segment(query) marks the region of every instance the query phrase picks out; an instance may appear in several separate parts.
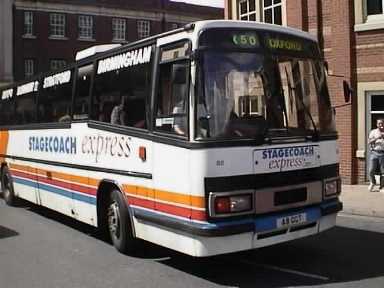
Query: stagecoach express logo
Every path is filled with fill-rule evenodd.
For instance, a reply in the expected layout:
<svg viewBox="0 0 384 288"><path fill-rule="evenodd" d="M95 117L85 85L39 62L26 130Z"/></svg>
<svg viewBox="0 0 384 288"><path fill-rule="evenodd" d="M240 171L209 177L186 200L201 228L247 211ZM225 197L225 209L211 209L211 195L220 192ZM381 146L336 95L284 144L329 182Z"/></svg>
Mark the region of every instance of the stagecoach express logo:
<svg viewBox="0 0 384 288"><path fill-rule="evenodd" d="M255 172L264 173L269 173L274 172L295 170L316 167L320 166L319 145L307 145L305 146L301 146L283 147L263 149L255 150L254 155Z"/></svg>
<svg viewBox="0 0 384 288"><path fill-rule="evenodd" d="M59 154L68 155L80 154L85 155L94 163L99 163L103 159L113 158L118 159L129 158L131 154L131 137L118 135L84 135L80 141L78 141L77 137L67 136L30 136L28 139L28 150L31 152L38 152ZM77 145L81 145L78 148Z"/></svg>
<svg viewBox="0 0 384 288"><path fill-rule="evenodd" d="M146 47L130 51L104 59L99 61L98 67L97 74L100 74L116 70L123 68L127 68L133 66L150 62L151 54L151 46Z"/></svg>

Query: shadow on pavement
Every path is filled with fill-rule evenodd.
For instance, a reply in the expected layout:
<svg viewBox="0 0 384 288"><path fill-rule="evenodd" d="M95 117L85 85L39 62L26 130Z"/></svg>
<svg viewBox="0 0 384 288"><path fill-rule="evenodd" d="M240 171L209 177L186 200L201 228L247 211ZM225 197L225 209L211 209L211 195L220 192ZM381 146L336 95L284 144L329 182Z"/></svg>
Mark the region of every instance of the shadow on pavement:
<svg viewBox="0 0 384 288"><path fill-rule="evenodd" d="M6 238L17 236L20 234L15 231L0 225L0 240Z"/></svg>
<svg viewBox="0 0 384 288"><path fill-rule="evenodd" d="M220 285L240 287L296 287L312 285L322 285L334 283L359 281L384 276L384 265L382 265L383 253L384 234L340 227L336 227L331 230L319 235L274 246L251 251L200 259L177 254L161 263ZM309 275L298 275L304 273ZM320 279L324 277L329 279Z"/></svg>
<svg viewBox="0 0 384 288"><path fill-rule="evenodd" d="M336 227L322 234L261 249L206 258L195 258L140 240L139 251L130 257L141 259L147 259L219 285L242 287L296 287L312 285L323 285L344 282L350 282L380 277L384 277L384 266L382 262L384 255L384 234L380 233L341 227ZM33 212L56 221L99 240L107 242L105 238L99 235L96 228L79 222L71 218L42 207L27 203L24 208L29 209ZM0 226L0 239L4 235L16 236L17 232L8 231Z"/></svg>

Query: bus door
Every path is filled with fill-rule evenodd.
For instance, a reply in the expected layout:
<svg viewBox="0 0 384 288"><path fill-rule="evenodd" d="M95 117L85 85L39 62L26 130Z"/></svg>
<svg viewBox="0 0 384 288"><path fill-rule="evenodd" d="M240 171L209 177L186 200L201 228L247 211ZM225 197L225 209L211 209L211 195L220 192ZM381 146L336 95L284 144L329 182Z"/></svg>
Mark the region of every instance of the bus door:
<svg viewBox="0 0 384 288"><path fill-rule="evenodd" d="M50 74L43 78L39 93L38 104L38 122L44 127L49 127L50 129L42 128L36 138L39 144L37 157L41 160L49 163L40 166L37 171L38 177L38 194L41 205L57 211L69 216L73 216L72 197L72 192L70 188L70 182L71 168L60 164L71 164L71 160L74 149L74 142L73 137L71 137L70 120L73 84L73 70L56 71L55 74Z"/></svg>
<svg viewBox="0 0 384 288"><path fill-rule="evenodd" d="M12 160L10 164L10 168L14 181L14 187L16 195L26 200L34 203L38 203L37 190L37 167L29 162L21 162ZM33 81L21 85L17 87L15 101L15 111L14 124L23 125L28 125L36 122L36 102L37 100L39 81ZM10 151L9 155L18 155L17 149L21 149L18 143L23 143L22 139L26 133L26 131L18 130L12 132L16 141L14 143L17 145L13 145L7 149L15 149L15 153ZM27 153L24 157L28 158L30 151L24 151ZM28 147L32 150L33 151L33 147ZM18 140L19 136L21 140Z"/></svg>
<svg viewBox="0 0 384 288"><path fill-rule="evenodd" d="M75 138L77 143L77 149L81 149L84 142L85 132L88 128L87 123L80 123L91 118L90 114L90 97L94 67L93 63L91 63L77 68L76 80L73 104L73 121L71 130L72 134L71 136ZM91 171L82 169L73 169L71 175L72 206L74 217L80 221L82 221L92 225L96 225L96 193L98 181L90 178L91 174ZM76 153L72 155L72 162L74 167L81 165L85 165L87 166L92 164L81 158L82 151L76 151Z"/></svg>

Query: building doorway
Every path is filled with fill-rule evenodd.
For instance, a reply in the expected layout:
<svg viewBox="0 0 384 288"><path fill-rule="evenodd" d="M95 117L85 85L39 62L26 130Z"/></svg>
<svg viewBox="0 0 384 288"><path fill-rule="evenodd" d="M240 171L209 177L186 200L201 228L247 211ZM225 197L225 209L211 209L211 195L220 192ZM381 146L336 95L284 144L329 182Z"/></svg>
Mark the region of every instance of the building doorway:
<svg viewBox="0 0 384 288"><path fill-rule="evenodd" d="M366 149L365 148L366 154L366 181L369 181L369 175L368 171L369 167L369 158L370 148L367 141L369 134L372 129L376 128L376 121L380 118L384 118L384 91L371 91L366 94L367 99L366 100L366 133L365 137Z"/></svg>

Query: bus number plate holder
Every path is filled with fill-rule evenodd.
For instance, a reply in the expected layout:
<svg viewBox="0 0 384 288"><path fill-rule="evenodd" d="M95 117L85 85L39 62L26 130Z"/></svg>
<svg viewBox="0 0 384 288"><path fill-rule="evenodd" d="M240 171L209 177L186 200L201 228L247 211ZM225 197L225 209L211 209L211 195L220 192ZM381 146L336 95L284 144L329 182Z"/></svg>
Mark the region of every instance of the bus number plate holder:
<svg viewBox="0 0 384 288"><path fill-rule="evenodd" d="M299 213L301 214L296 214L283 217L279 218L277 218L276 223L277 228L283 228L287 227L304 223L307 221L307 217L306 213Z"/></svg>

